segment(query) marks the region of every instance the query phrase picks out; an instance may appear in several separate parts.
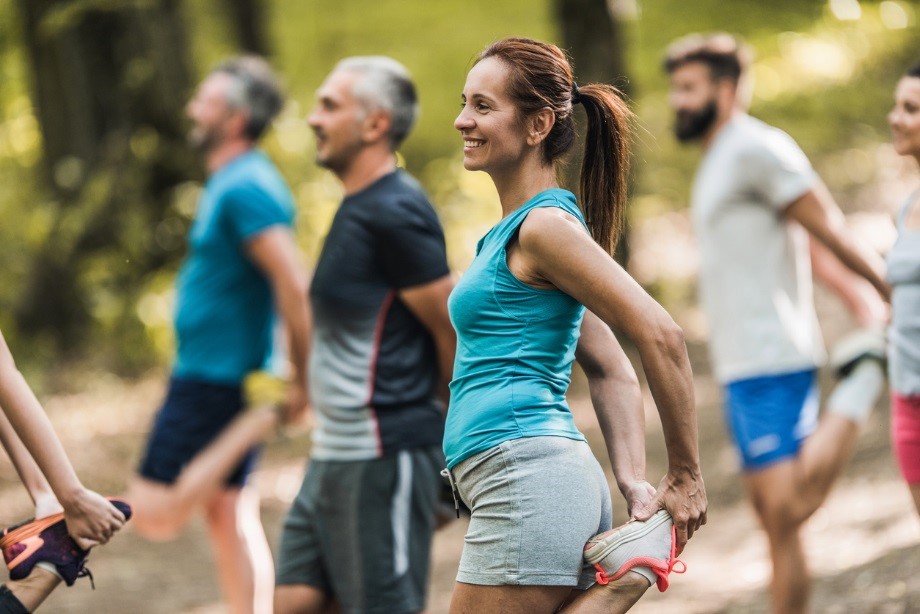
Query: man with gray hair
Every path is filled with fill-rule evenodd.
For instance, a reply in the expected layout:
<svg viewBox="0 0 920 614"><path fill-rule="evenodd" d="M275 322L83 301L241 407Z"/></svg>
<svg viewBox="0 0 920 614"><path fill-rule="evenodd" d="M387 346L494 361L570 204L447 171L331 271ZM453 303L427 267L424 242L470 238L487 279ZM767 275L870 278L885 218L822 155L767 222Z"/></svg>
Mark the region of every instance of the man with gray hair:
<svg viewBox="0 0 920 614"><path fill-rule="evenodd" d="M281 538L275 596L275 612L322 612L336 607L345 612L410 613L424 610L432 538L444 459L441 449L444 415L457 340L447 312L447 298L453 286L447 262L443 230L431 205L417 182L397 167L395 151L408 134L419 112L415 89L406 68L386 57L356 57L341 61L318 89L316 103L308 121L316 136L316 161L339 177L346 193L328 234L311 284L310 299L314 321L309 376L315 425L307 475L286 520Z"/></svg>
<svg viewBox="0 0 920 614"><path fill-rule="evenodd" d="M245 482L256 456L253 447L267 437L281 420L293 420L306 410L306 361L309 327L305 276L301 269L292 231L295 211L292 194L272 162L255 146L283 104L280 88L269 66L259 57L241 57L223 63L206 77L185 110L192 123L188 142L203 155L209 177L201 195L189 236L189 251L177 278L175 324L177 352L166 398L157 415L139 471L129 487L138 532L150 539L174 538L195 511L203 507L214 547L219 580L232 613L270 612L273 598L273 564L260 519L258 496ZM273 325L276 309L286 327L292 374L282 412L270 407L244 413L243 379L268 365L273 349Z"/></svg>

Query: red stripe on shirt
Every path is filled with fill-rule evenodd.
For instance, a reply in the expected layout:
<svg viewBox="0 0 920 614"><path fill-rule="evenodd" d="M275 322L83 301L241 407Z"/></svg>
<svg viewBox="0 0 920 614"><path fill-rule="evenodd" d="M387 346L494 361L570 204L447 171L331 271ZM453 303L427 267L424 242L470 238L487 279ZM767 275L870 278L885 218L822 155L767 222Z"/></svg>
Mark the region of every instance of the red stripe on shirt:
<svg viewBox="0 0 920 614"><path fill-rule="evenodd" d="M384 298L377 320L374 333L371 359L369 367L369 390L365 404L370 407L375 388L377 364L378 360L383 332L388 314L396 296L395 290L390 290ZM377 451L380 456L383 452L382 438L380 432L380 425L375 408L371 407L373 413L375 418L375 425L377 440Z"/></svg>

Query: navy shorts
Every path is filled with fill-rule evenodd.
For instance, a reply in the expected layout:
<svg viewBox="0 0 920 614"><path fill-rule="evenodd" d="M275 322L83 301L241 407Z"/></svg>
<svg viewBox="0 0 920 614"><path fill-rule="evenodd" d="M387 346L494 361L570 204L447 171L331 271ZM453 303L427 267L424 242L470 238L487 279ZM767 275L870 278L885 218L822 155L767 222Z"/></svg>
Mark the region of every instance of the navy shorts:
<svg viewBox="0 0 920 614"><path fill-rule="evenodd" d="M173 377L170 381L166 399L155 417L147 448L139 469L140 475L146 479L169 484L173 483L186 465L218 435L244 409L242 386L205 382ZM225 483L229 486L239 487L245 484L247 475L254 465L259 451L253 447L246 455Z"/></svg>
<svg viewBox="0 0 920 614"><path fill-rule="evenodd" d="M816 428L819 405L819 393L815 369L808 369L803 371L755 377L730 382L724 387L726 420L742 458L743 466L746 471L755 471L796 455L802 442Z"/></svg>

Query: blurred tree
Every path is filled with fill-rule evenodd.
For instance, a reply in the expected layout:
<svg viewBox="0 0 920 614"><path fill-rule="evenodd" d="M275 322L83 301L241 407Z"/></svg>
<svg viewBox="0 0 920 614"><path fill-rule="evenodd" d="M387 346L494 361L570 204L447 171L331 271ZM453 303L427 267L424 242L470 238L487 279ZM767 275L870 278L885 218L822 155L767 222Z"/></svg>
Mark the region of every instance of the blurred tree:
<svg viewBox="0 0 920 614"><path fill-rule="evenodd" d="M577 79L585 83L599 82L613 84L625 94L629 95L629 82L625 70L624 45L621 27L611 10L612 3L617 0L554 0L556 17L561 31L562 43L571 57ZM629 230L627 226L617 246L616 259L625 266L629 257ZM566 169L566 180L570 186L578 186L578 167L570 164ZM580 114L576 114L576 120L580 126L579 134L583 134L584 124ZM583 148L583 139L579 138L577 149Z"/></svg>
<svg viewBox="0 0 920 614"><path fill-rule="evenodd" d="M264 56L269 55L270 51L265 34L265 8L261 0L224 0L223 4L229 11L229 17L236 34L239 45L243 51Z"/></svg>
<svg viewBox="0 0 920 614"><path fill-rule="evenodd" d="M181 123L182 109L189 92L190 77L186 62L186 42L178 0L135 2L51 0L17 0L33 79L32 96L43 138L43 173L57 214L43 244L36 253L28 283L14 311L18 325L25 334L49 333L59 350L76 350L87 332L121 334L120 343L142 342L142 328L132 310L147 275L177 258L185 225L176 215L164 226L176 186L198 172L188 153ZM103 330L87 326L105 323Z"/></svg>
<svg viewBox="0 0 920 614"><path fill-rule="evenodd" d="M577 78L585 82L601 82L613 84L628 94L629 84L625 70L624 41L619 23L611 11L611 5L617 0L555 0L555 8L564 46L570 53L573 61Z"/></svg>

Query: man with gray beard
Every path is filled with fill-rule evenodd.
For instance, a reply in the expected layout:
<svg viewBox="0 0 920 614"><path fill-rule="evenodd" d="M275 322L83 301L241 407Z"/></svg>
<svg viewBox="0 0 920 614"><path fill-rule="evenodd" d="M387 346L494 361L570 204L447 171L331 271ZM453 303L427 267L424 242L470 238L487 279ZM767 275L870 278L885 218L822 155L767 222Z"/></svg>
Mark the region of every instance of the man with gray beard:
<svg viewBox="0 0 920 614"><path fill-rule="evenodd" d="M306 409L306 363L309 323L305 280L293 238L294 203L289 189L271 161L255 146L283 104L279 85L269 66L257 57L241 57L222 63L205 78L185 110L193 125L189 135L190 144L203 155L208 176L189 235L189 251L177 278L175 322L177 353L166 398L156 417L139 471L130 485L129 499L135 507L135 528L148 539L172 539L202 506L215 550L219 581L231 613L271 612L273 591L272 557L260 522L258 494L245 483L257 456L255 448L281 421L294 419ZM243 379L268 365L273 351L273 325L276 309L287 330L292 376L281 411L268 407L244 413Z"/></svg>

